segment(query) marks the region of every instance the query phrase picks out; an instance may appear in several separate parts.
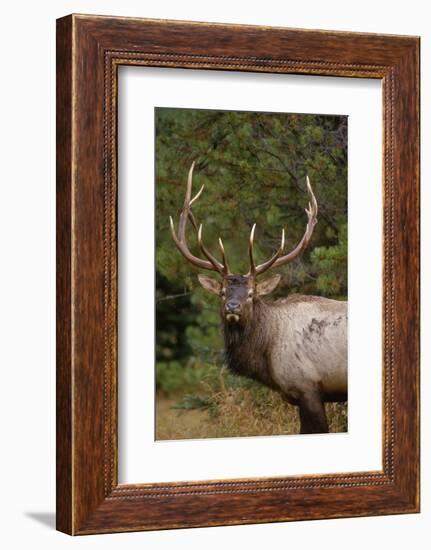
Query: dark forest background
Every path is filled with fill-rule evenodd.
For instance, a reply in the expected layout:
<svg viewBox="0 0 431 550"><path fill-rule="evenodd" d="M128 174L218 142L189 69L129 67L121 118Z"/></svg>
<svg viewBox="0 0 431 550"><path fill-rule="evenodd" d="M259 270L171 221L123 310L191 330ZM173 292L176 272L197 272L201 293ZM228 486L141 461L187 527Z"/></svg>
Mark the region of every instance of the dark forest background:
<svg viewBox="0 0 431 550"><path fill-rule="evenodd" d="M205 190L193 208L196 219L204 224L204 239L207 246L218 256L217 238L223 238L231 270L242 273L248 272L247 244L251 226L256 222L255 248L258 261L268 258L278 246L282 227L286 232L286 251L294 247L302 236L307 220L304 210L308 202L304 178L308 174L319 205L318 222L310 245L301 258L281 269L282 280L273 298L296 292L347 300L347 117L341 116L157 108L155 115L156 149L156 378L157 399L156 434L158 439L292 433L296 428L294 414L274 393L252 382L230 375L223 367L223 346L220 334L218 298L205 293L198 283L196 270L178 252L172 240L169 227L169 215L173 216L176 227L184 196L188 170L194 160L193 195L205 182ZM334 407L333 432L345 429L346 409ZM194 228L189 225L188 240L195 254L199 255Z"/></svg>

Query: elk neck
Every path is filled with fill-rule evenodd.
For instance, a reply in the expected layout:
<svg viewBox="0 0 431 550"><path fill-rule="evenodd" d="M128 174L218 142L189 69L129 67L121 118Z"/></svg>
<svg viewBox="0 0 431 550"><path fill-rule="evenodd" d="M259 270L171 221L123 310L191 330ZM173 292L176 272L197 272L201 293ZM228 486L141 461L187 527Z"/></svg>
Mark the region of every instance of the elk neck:
<svg viewBox="0 0 431 550"><path fill-rule="evenodd" d="M271 305L266 303L259 298L256 298L253 305L253 311L252 316L243 323L229 323L223 319L222 322L225 345L226 362L229 369L234 373L252 378L265 384L271 387L275 385L271 376L270 367L269 353L272 335L269 321Z"/></svg>

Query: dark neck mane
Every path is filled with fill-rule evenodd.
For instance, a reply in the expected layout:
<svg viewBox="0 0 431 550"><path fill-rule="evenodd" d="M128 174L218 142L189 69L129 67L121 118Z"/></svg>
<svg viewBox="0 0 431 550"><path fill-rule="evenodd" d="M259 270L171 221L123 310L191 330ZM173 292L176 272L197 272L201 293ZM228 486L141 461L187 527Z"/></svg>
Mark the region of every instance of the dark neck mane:
<svg viewBox="0 0 431 550"><path fill-rule="evenodd" d="M270 343L270 323L268 323L268 313L271 306L258 299L253 303L253 311L252 318L243 325L223 321L223 330L225 345L226 360L228 368L235 373L255 379L268 385L273 386L272 379L268 362L269 356L268 351Z"/></svg>

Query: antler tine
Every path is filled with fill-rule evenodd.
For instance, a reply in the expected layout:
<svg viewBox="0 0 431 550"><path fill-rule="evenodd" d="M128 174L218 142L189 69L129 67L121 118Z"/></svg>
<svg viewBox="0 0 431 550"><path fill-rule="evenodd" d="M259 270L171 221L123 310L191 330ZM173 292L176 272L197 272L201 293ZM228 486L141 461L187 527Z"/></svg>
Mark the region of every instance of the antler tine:
<svg viewBox="0 0 431 550"><path fill-rule="evenodd" d="M198 235L198 243L201 249L204 254L213 265L219 266L220 264L218 261L211 253L203 244L202 233L200 239L201 242L199 242L199 231L200 227L197 222L192 212L190 210L189 214L189 218ZM222 270L224 274L231 274L229 269L225 252L221 245L220 247L222 252L223 260L223 265ZM203 189L203 185L200 192L196 195L195 200ZM219 239L219 245L221 240ZM203 230L202 228L201 234Z"/></svg>
<svg viewBox="0 0 431 550"><path fill-rule="evenodd" d="M272 258L271 258L266 262L256 267L256 276L261 274L272 267L274 263L275 263L282 253L284 249L285 245L285 231L283 227L282 232L280 246Z"/></svg>
<svg viewBox="0 0 431 550"><path fill-rule="evenodd" d="M308 175L306 177L307 190L311 201L311 205L309 207L310 210L313 210L313 214L315 219L314 225L317 223L318 205L317 201L312 189L310 181Z"/></svg>
<svg viewBox="0 0 431 550"><path fill-rule="evenodd" d="M250 268L249 275L253 275L254 276L256 272L256 269L254 257L254 235L256 227L256 223L254 223L251 230L249 240L249 252Z"/></svg>
<svg viewBox="0 0 431 550"><path fill-rule="evenodd" d="M171 215L169 218L170 222L170 226L172 237L178 249L184 257L194 265L199 268L211 270L214 270L214 267L210 263L195 256L191 253L187 245L187 243L180 241L175 231L174 223ZM180 219L181 221L181 214Z"/></svg>
<svg viewBox="0 0 431 550"><path fill-rule="evenodd" d="M198 192L192 200L191 198L190 204L190 208L194 202L199 198L203 191L205 186L205 184L203 184Z"/></svg>
<svg viewBox="0 0 431 550"><path fill-rule="evenodd" d="M309 178L307 174L306 181L307 191L310 199L308 211L306 208L308 220L304 234L300 241L293 251L288 254L277 259L273 266L274 267L279 267L294 260L298 256L299 256L308 245L312 235L315 226L317 222L318 204L310 183Z"/></svg>
<svg viewBox="0 0 431 550"><path fill-rule="evenodd" d="M190 210L190 204L192 184L193 173L195 164L194 160L189 170L187 182L186 192L183 207L180 216L179 224L178 235L180 242L185 242L185 232L188 218Z"/></svg>
<svg viewBox="0 0 431 550"><path fill-rule="evenodd" d="M198 229L198 225L196 220L192 212L190 210L189 215L189 219L191 222L193 226L197 233Z"/></svg>
<svg viewBox="0 0 431 550"><path fill-rule="evenodd" d="M295 259L307 246L311 238L315 226L317 222L318 204L310 183L309 178L307 174L306 181L307 191L310 199L308 206L305 210L308 218L306 229L303 236L298 244L293 251L286 255L280 256L284 248L284 229L282 233L282 243L279 249L271 259L255 268L255 276L259 275L266 271L271 267L276 268L286 264Z"/></svg>
<svg viewBox="0 0 431 550"><path fill-rule="evenodd" d="M223 262L224 266L224 273L226 274L230 274L230 271L229 266L227 260L227 258L222 240L220 237L218 240L219 245L222 255Z"/></svg>
<svg viewBox="0 0 431 550"><path fill-rule="evenodd" d="M197 223L191 211L191 206L200 196L204 188L204 184L195 196L191 198L193 171L196 162L193 162L188 174L187 184L184 204L179 217L178 234L175 231L174 221L170 216L170 226L172 237L178 249L187 260L197 267L221 273L224 273L225 266L220 263L206 248L203 244L202 239L202 226L198 229ZM191 252L188 246L186 238L186 228L188 219L190 219L193 225L198 231L198 241L201 250L208 259L208 261L195 256Z"/></svg>
<svg viewBox="0 0 431 550"><path fill-rule="evenodd" d="M198 230L198 243L201 250L204 255L206 256L213 266L215 270L221 273L225 273L225 266L220 264L220 263L209 251L205 246L203 242L202 236L203 226L201 223Z"/></svg>

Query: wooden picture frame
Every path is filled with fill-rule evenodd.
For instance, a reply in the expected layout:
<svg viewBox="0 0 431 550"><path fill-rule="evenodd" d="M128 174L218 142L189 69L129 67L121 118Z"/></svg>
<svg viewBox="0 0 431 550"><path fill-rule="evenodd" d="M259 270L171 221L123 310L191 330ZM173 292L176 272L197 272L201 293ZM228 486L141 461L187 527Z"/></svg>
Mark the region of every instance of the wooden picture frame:
<svg viewBox="0 0 431 550"><path fill-rule="evenodd" d="M124 18L72 15L57 20L57 528L65 533L80 534L283 521L419 512L419 38L415 37ZM383 86L384 167L383 180L384 206L383 379L383 471L289 477L132 485L118 485L117 470L117 290L116 217L117 178L117 67L127 65L334 76L381 79Z"/></svg>

